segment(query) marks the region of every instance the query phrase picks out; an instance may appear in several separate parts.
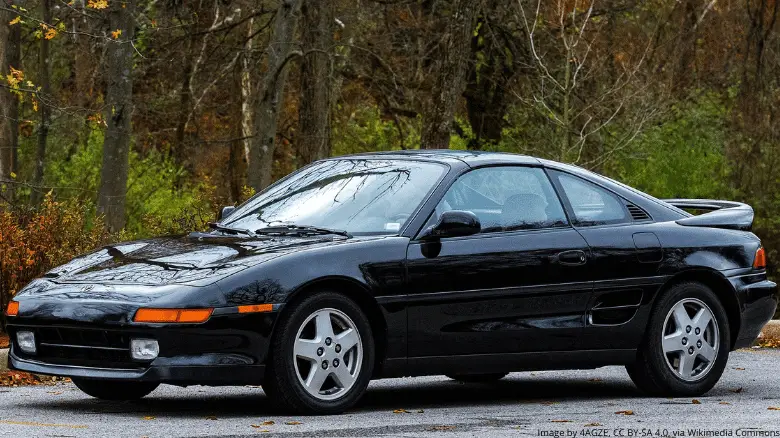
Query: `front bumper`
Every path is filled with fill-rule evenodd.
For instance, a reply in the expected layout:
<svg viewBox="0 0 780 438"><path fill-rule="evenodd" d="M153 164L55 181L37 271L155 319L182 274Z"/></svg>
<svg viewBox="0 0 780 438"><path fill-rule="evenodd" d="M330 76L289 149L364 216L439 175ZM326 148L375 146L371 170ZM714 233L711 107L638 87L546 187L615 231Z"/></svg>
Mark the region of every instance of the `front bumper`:
<svg viewBox="0 0 780 438"><path fill-rule="evenodd" d="M766 274L749 274L729 278L736 292L740 315L740 324L734 345L734 349L749 347L755 342L766 323L773 318L778 305L777 284L766 279Z"/></svg>
<svg viewBox="0 0 780 438"><path fill-rule="evenodd" d="M277 312L268 313L215 315L203 324L131 324L105 326L64 321L40 323L30 318L11 321L8 327L11 338L11 348L8 360L9 368L32 373L82 378L156 382L183 385L234 385L262 383L271 333ZM99 339L107 339L113 349L118 341L128 343L131 338L148 338L158 340L161 354L150 362L135 361L129 355L129 351L111 351L111 357L103 357ZM34 355L24 354L15 344L15 333L20 330L30 330L36 333L38 352ZM43 344L38 336L47 335L47 341Z"/></svg>
<svg viewBox="0 0 780 438"><path fill-rule="evenodd" d="M201 385L214 386L229 385L262 384L265 371L265 365L216 365L188 366L180 365L152 366L134 369L123 369L88 367L69 365L48 364L30 359L23 359L14 354L13 347L9 354L8 363L10 369L39 374L78 378L153 382L174 384L183 386L192 385Z"/></svg>

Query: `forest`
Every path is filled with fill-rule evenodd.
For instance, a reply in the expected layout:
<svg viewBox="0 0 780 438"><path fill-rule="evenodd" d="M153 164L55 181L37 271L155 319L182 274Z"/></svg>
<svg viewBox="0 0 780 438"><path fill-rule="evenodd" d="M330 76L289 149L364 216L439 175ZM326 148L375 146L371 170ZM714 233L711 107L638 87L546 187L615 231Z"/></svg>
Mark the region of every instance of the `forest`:
<svg viewBox="0 0 780 438"><path fill-rule="evenodd" d="M31 279L73 256L108 242L202 229L221 206L238 203L292 171L317 159L359 152L427 148L447 148L522 153L572 163L619 180L658 197L713 198L748 202L756 211L755 231L764 241L774 274L780 246L780 179L774 175L780 161L780 32L776 0L0 0L0 306Z"/></svg>

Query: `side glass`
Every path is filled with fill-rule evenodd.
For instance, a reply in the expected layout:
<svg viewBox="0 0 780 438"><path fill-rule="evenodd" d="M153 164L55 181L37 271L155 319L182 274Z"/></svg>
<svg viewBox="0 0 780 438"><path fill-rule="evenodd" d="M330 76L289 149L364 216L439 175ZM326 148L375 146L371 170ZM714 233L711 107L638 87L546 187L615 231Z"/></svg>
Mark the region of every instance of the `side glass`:
<svg viewBox="0 0 780 438"><path fill-rule="evenodd" d="M450 188L439 203L425 227L435 224L443 212L457 210L470 211L478 217L482 225L482 233L548 228L566 226L567 220L562 206L545 172L541 168L504 166L478 169L461 176Z"/></svg>
<svg viewBox="0 0 780 438"><path fill-rule="evenodd" d="M619 198L610 192L596 185L574 176L563 173L555 173L572 207L577 224L582 226L612 224L625 222L629 221L627 213Z"/></svg>

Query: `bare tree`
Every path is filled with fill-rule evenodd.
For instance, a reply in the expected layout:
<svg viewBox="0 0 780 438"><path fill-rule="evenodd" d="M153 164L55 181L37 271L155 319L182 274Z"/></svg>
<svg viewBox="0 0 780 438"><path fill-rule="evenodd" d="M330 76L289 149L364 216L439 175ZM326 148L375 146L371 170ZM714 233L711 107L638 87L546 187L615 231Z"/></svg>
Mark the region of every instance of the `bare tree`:
<svg viewBox="0 0 780 438"><path fill-rule="evenodd" d="M330 154L330 140L331 92L333 81L333 60L331 50L333 46L333 30L334 16L331 2L323 0L304 0L302 7L302 43L304 54L301 66L301 97L299 109L299 125L298 148L299 164L304 165L326 157Z"/></svg>
<svg viewBox="0 0 780 438"><path fill-rule="evenodd" d="M448 148L457 104L466 87L468 63L471 39L477 7L472 0L433 1L431 15L436 31L435 63L434 74L432 78L431 97L423 106L423 124L421 138L421 148Z"/></svg>
<svg viewBox="0 0 780 438"><path fill-rule="evenodd" d="M552 126L556 134L557 151L542 154L559 160L577 163L592 167L597 166L618 150L625 148L639 133L661 107L651 103L647 84L639 75L651 43L640 46L631 59L625 52L616 56L596 46L602 24L597 24L593 17L597 0L586 0L576 3L560 0L551 2L539 0L529 7L530 0L518 0L518 10L527 35L530 55L537 73L531 80L529 96L516 91L519 99L537 110ZM619 121L622 129L618 138L612 139L610 150L590 157L586 148L589 139L603 134ZM615 63L619 73L607 80L610 75L602 74L610 63Z"/></svg>
<svg viewBox="0 0 780 438"><path fill-rule="evenodd" d="M11 101L15 99L11 94L6 87L0 87L0 205L4 201L8 199L8 190L6 189L12 170L12 141L11 137L16 134L11 131ZM9 70L9 65L7 61L7 49L9 46L11 31L9 23L11 19L9 18L10 14L5 11L0 10L0 76L4 76Z"/></svg>
<svg viewBox="0 0 780 438"><path fill-rule="evenodd" d="M131 119L133 104L132 100L133 70L133 48L135 0L127 0L123 2L110 2L108 16L109 29L113 30L107 43L105 75L107 84L105 98L105 118L107 126L105 132L100 183L98 198L98 212L104 214L107 228L112 231L123 229L125 222L125 205L129 160L130 141L132 132Z"/></svg>
<svg viewBox="0 0 780 438"><path fill-rule="evenodd" d="M302 0L281 0L274 19L272 33L267 50L267 67L262 80L262 90L255 108L254 119L254 135L250 143L247 183L256 190L260 191L269 185L272 181L273 160L278 116L281 108L288 70L286 66L291 59L301 55L300 51L295 50L294 36L299 18Z"/></svg>
<svg viewBox="0 0 780 438"><path fill-rule="evenodd" d="M43 183L46 151L50 121L51 105L50 56L50 48L49 39L45 34L40 40L39 65L39 79L41 102L39 113L40 119L38 130L36 154L35 167L33 182L34 187L41 187ZM50 26L52 21L50 0L41 0L40 4L42 20L45 26ZM39 189L34 189L31 193L31 204L36 205L42 201L43 194L43 190Z"/></svg>

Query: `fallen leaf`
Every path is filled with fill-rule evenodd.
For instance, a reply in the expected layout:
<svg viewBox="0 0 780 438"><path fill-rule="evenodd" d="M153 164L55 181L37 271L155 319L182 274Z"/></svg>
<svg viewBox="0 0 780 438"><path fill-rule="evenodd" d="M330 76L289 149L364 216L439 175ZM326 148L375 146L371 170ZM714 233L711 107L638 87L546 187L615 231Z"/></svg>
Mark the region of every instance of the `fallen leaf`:
<svg viewBox="0 0 780 438"><path fill-rule="evenodd" d="M404 409L395 409L397 410L393 410L394 415L395 414L399 414L408 413L410 412Z"/></svg>
<svg viewBox="0 0 780 438"><path fill-rule="evenodd" d="M739 393L743 392L743 387L740 387L735 389L731 389L729 390L733 393Z"/></svg>
<svg viewBox="0 0 780 438"><path fill-rule="evenodd" d="M288 421L284 423L287 425L299 425L303 423L299 421L298 421Z"/></svg>
<svg viewBox="0 0 780 438"><path fill-rule="evenodd" d="M737 367L733 369L738 370L742 371L746 369L742 367Z"/></svg>
<svg viewBox="0 0 780 438"><path fill-rule="evenodd" d="M121 28L111 32L111 34L112 38L116 40L117 39L121 36L122 32Z"/></svg>
<svg viewBox="0 0 780 438"><path fill-rule="evenodd" d="M47 393L55 395L59 395L62 394L62 391L47 391Z"/></svg>
<svg viewBox="0 0 780 438"><path fill-rule="evenodd" d="M551 422L556 423L569 423L573 421L569 420L551 420Z"/></svg>
<svg viewBox="0 0 780 438"><path fill-rule="evenodd" d="M263 425L274 425L275 423L275 422L271 420L268 420L261 423Z"/></svg>
<svg viewBox="0 0 780 438"><path fill-rule="evenodd" d="M719 402L719 404L724 405L730 405L730 403L724 401L720 401L722 402Z"/></svg>
<svg viewBox="0 0 780 438"><path fill-rule="evenodd" d="M443 431L452 430L456 428L456 426L448 425L438 425L430 428L427 430L434 431Z"/></svg>
<svg viewBox="0 0 780 438"><path fill-rule="evenodd" d="M204 417L208 420L210 420L214 421L219 419L217 417L213 415L211 415Z"/></svg>
<svg viewBox="0 0 780 438"><path fill-rule="evenodd" d="M769 407L768 410L775 410L780 411L780 407Z"/></svg>
<svg viewBox="0 0 780 438"><path fill-rule="evenodd" d="M583 425L586 427L597 427L602 425L603 424L596 422L592 422L594 423L590 423Z"/></svg>
<svg viewBox="0 0 780 438"><path fill-rule="evenodd" d="M697 399L693 399L692 402L692 404L701 404L701 402Z"/></svg>
<svg viewBox="0 0 780 438"><path fill-rule="evenodd" d="M623 411L619 411L615 412L615 414L622 415L626 415L626 416L630 415L634 415L634 412L631 410L621 410Z"/></svg>
<svg viewBox="0 0 780 438"><path fill-rule="evenodd" d="M144 420L148 421L150 420L154 420L157 418L154 416L144 416L143 419Z"/></svg>

